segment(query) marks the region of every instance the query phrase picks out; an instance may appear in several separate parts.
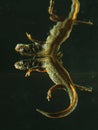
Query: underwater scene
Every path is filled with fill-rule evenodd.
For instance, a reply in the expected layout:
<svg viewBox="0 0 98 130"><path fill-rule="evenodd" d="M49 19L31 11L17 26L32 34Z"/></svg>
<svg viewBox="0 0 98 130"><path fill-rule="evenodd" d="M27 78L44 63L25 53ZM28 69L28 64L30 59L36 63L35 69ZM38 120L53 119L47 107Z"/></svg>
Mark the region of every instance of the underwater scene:
<svg viewBox="0 0 98 130"><path fill-rule="evenodd" d="M22 130L20 129L29 130L37 129L50 130L70 130L74 129L83 130L98 130L98 62L98 16L97 12L98 6L98 1L88 0L49 0L41 0L43 1L35 0L23 0L1 0L0 3L0 83L1 81L0 90L0 115L1 121L0 130Z"/></svg>

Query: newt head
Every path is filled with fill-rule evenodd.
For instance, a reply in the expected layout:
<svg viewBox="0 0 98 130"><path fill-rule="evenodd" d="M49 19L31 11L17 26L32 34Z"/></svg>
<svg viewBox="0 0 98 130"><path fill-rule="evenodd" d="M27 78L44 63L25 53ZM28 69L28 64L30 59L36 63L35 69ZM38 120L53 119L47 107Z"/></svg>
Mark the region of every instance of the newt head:
<svg viewBox="0 0 98 130"><path fill-rule="evenodd" d="M21 44L21 43L16 45L15 50L17 52L22 55L26 56L30 56L37 55L37 54L41 49L42 51L42 47L41 44L36 42L32 42L31 44Z"/></svg>
<svg viewBox="0 0 98 130"><path fill-rule="evenodd" d="M27 70L33 68L31 69L37 70L35 69L43 70L43 68L42 64L44 64L39 60L40 59L35 56L33 56L32 59L25 59L18 61L14 64L15 68L21 70Z"/></svg>

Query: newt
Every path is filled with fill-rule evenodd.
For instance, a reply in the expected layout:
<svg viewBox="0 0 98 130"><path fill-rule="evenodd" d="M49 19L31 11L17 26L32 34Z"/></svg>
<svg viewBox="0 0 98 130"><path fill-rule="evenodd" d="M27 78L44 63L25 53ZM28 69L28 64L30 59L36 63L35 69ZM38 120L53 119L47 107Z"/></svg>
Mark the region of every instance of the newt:
<svg viewBox="0 0 98 130"><path fill-rule="evenodd" d="M50 5L48 9L48 11L50 15L50 20L55 21L56 23L50 31L50 33L48 37L47 37L45 41L39 41L31 37L31 35L27 33L26 34L28 38L32 43L30 44L17 44L15 48L16 51L22 55L31 57L29 59L25 59L17 62L15 64L15 68L18 69L23 70L27 70L25 77L30 76L30 73L34 71L43 72L47 72L47 73L52 81L53 81L55 85L51 87L48 91L47 95L47 99L49 102L52 96L52 92L56 89L61 88L59 89L64 89L65 91L68 95L70 100L69 105L68 107L63 110L56 112L52 113L50 112L46 112L39 109L35 109L39 112L45 116L51 118L60 118L68 116L69 114L73 112L77 105L78 101L78 95L76 91L77 88L81 90L92 92L92 88L89 88L75 84L73 82L67 70L63 67L61 57L62 57L62 53L60 51L60 47L68 38L69 37L73 27L75 23L80 22L88 24L93 24L90 22L84 22L77 20L77 16L79 12L80 6L80 4L78 0L72 0L72 3L70 12L67 18L63 18L54 13L54 1L52 0L50 0Z"/></svg>

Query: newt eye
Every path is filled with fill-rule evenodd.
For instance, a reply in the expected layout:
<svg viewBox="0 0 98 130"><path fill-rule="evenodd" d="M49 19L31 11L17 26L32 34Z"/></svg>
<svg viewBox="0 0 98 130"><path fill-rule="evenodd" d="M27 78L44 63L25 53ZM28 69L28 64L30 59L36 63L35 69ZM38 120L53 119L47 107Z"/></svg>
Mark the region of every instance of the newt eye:
<svg viewBox="0 0 98 130"><path fill-rule="evenodd" d="M25 45L22 44L17 44L15 48L16 51L19 52L23 52L24 48L23 46Z"/></svg>
<svg viewBox="0 0 98 130"><path fill-rule="evenodd" d="M14 64L15 68L21 70L25 70L23 63L23 61L18 61L20 62L17 62Z"/></svg>

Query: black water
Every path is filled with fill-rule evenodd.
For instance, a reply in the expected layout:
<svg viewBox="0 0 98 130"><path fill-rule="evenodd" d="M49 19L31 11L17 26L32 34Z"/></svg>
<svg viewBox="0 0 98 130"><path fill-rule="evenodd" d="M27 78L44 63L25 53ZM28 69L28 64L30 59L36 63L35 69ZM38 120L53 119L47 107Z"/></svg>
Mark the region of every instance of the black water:
<svg viewBox="0 0 98 130"><path fill-rule="evenodd" d="M36 108L40 108L44 110L51 111L56 111L61 109L65 107L68 102L68 98L63 91L57 91L53 94L53 98L51 102L47 102L46 97L47 91L53 84L49 78L47 74L37 73L32 73L31 76L32 77L24 78L25 72L22 72L15 70L14 66L13 66L15 62L23 58L23 57L16 53L14 50L15 45L20 42L25 43L31 43L27 39L25 35L26 32L30 33L35 38L40 40L44 40L48 34L50 28L52 27L53 23L49 21L49 16L47 12L47 9L49 2L45 0L40 1L38 0L30 0L26 1L20 0L14 1L16 0L0 0L0 120L0 130L22 130L20 129L28 130L35 130L39 129L48 130L73 130L71 129L78 130L98 130L98 15L97 11L98 7L98 0L80 0L81 5L81 9L77 19L89 21L87 20L92 20L94 24L93 26L89 26L81 24L75 26L73 30L69 39L62 45L61 50L63 53L63 63L64 67L66 67L70 74L74 82L78 84L93 88L93 93L84 92L77 90L79 98L79 102L77 107L75 111L69 116L65 118L59 119L49 119L43 116L36 112ZM62 8L68 5L64 3L64 4L56 7ZM56 2L60 3L59 1Z"/></svg>
<svg viewBox="0 0 98 130"><path fill-rule="evenodd" d="M19 129L17 130L23 129L27 130L27 129L31 130L32 129L38 129L40 128L45 130L46 129L50 130L51 129L59 130L62 129L71 129L90 130L92 129L95 130L98 128L97 126L98 116L98 82L97 77L98 79L98 74L93 74L93 76L89 74L72 74L72 76L75 82L93 88L93 92L91 93L78 90L77 91L79 97L79 101L78 105L76 109L70 116L60 119L49 119L43 116L36 112L36 108L40 108L49 111L56 111L64 108L66 104L68 101L68 97L65 96L65 93L59 90L54 93L51 102L47 102L46 97L47 91L53 84L48 78L47 74L44 74L34 73L30 76L32 77L24 78L24 74L19 73L17 74L4 74L0 75L0 79L1 83L0 88L0 112L1 124L0 126L2 130L4 130L9 129L7 130L16 129L14 130Z"/></svg>

